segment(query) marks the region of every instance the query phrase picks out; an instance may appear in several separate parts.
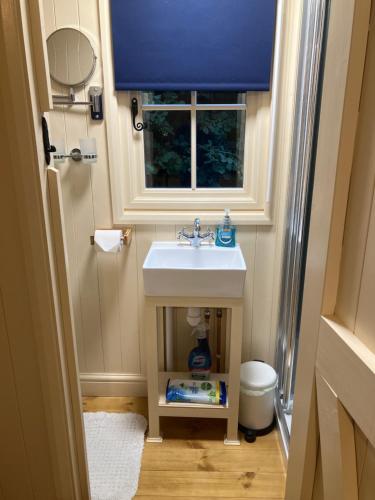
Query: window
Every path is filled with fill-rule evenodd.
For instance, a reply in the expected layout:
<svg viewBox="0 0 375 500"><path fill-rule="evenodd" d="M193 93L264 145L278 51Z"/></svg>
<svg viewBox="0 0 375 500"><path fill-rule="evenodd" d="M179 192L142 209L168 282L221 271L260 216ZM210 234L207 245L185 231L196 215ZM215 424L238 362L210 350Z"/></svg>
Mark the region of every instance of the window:
<svg viewBox="0 0 375 500"><path fill-rule="evenodd" d="M272 0L237 1L226 0L222 2L191 0L188 10L179 2L170 2L165 17L165 1L128 2L126 8L122 0L111 0L112 17L107 8L100 8L105 85L107 117L106 121L114 224L174 224L189 223L198 212L204 222L216 222L220 218L224 207L232 208L237 223L252 224L271 224L272 204L278 149L279 121L278 117L281 88L278 77L282 67L279 59L280 33L275 38L276 2ZM140 133L132 127L131 103L135 96L138 102L137 122L147 123L148 127ZM142 26L141 44L139 36L139 22Z"/></svg>
<svg viewBox="0 0 375 500"><path fill-rule="evenodd" d="M154 91L140 92L125 91L117 93L111 104L110 113L113 118L108 118L113 212L116 224L137 223L149 223L156 220L160 223L189 223L198 212L204 221L214 222L219 220L225 206L237 212L235 219L260 224L269 223L266 200L267 181L270 177L269 172L270 108L271 92L189 92ZM135 96L138 101L138 114L135 121L147 123L145 131L136 131L132 125L131 102Z"/></svg>
<svg viewBox="0 0 375 500"><path fill-rule="evenodd" d="M144 131L144 154L145 188L183 188L193 190L216 188L243 188L246 111L246 94L235 92L169 92L142 92L143 120L147 127Z"/></svg>

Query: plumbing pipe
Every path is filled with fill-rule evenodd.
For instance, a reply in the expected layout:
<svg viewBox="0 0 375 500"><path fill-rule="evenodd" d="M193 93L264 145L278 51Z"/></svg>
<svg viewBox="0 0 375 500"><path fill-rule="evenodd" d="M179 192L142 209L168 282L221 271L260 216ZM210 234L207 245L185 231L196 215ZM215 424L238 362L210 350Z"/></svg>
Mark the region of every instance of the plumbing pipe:
<svg viewBox="0 0 375 500"><path fill-rule="evenodd" d="M210 320L211 320L211 310L208 308L204 310L204 319L207 327L208 333L209 331L208 338L211 352L212 360L212 367L213 371L217 372L216 365L216 352L214 338L214 326Z"/></svg>
<svg viewBox="0 0 375 500"><path fill-rule="evenodd" d="M166 371L174 371L174 347L173 324L173 307L166 307L165 310L165 353Z"/></svg>
<svg viewBox="0 0 375 500"><path fill-rule="evenodd" d="M200 323L201 319L201 309L197 307L191 307L187 309L187 314L186 319L190 326L195 327Z"/></svg>
<svg viewBox="0 0 375 500"><path fill-rule="evenodd" d="M216 310L217 326L216 332L217 336L216 353L216 362L217 372L220 373L222 368L221 363L221 334L222 314L222 309L220 308Z"/></svg>

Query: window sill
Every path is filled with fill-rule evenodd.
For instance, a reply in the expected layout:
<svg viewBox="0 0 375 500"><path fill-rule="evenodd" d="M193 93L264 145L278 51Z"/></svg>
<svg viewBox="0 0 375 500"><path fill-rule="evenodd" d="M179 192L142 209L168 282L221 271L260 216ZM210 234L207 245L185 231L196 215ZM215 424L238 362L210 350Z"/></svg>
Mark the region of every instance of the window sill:
<svg viewBox="0 0 375 500"><path fill-rule="evenodd" d="M121 225L134 224L138 225L147 224L191 224L195 217L199 216L204 224L217 224L223 217L223 210L201 210L200 209L187 211L177 210L128 210L123 212L123 214L114 221L114 225ZM262 225L271 226L273 222L268 206L267 210L251 211L243 211L231 210L231 217L235 225Z"/></svg>

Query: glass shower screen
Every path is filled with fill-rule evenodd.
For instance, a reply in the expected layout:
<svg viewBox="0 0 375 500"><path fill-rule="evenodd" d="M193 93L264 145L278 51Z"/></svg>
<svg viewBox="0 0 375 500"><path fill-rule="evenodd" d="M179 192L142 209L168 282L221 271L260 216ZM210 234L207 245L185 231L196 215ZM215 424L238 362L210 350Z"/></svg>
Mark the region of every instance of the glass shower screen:
<svg viewBox="0 0 375 500"><path fill-rule="evenodd" d="M320 90L324 65L324 42L328 18L327 13L329 0L304 0L302 36L299 61L292 158L289 182L288 203L286 215L287 221L285 234L280 306L277 330L276 367L279 378L276 399L276 412L286 453L288 449L292 418L301 315L304 281L304 274L308 240L309 224L314 172L315 142L317 135L320 98Z"/></svg>

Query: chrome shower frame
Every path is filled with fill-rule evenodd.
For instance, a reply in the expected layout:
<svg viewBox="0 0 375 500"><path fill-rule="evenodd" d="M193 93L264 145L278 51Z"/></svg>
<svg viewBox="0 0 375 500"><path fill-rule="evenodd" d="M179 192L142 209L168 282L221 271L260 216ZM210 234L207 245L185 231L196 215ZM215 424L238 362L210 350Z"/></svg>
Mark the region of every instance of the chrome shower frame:
<svg viewBox="0 0 375 500"><path fill-rule="evenodd" d="M309 224L309 217L314 165L314 140L316 136L320 99L320 83L322 78L325 38L329 8L329 0L304 0L303 15L301 31L301 47L299 57L294 132L288 192L288 203L286 211L286 222L282 276L280 290L280 305L277 329L276 359L275 363L279 378L275 401L277 419L287 457L290 434L290 424L287 420L293 409L294 382L299 333L301 304L303 291L305 259Z"/></svg>

